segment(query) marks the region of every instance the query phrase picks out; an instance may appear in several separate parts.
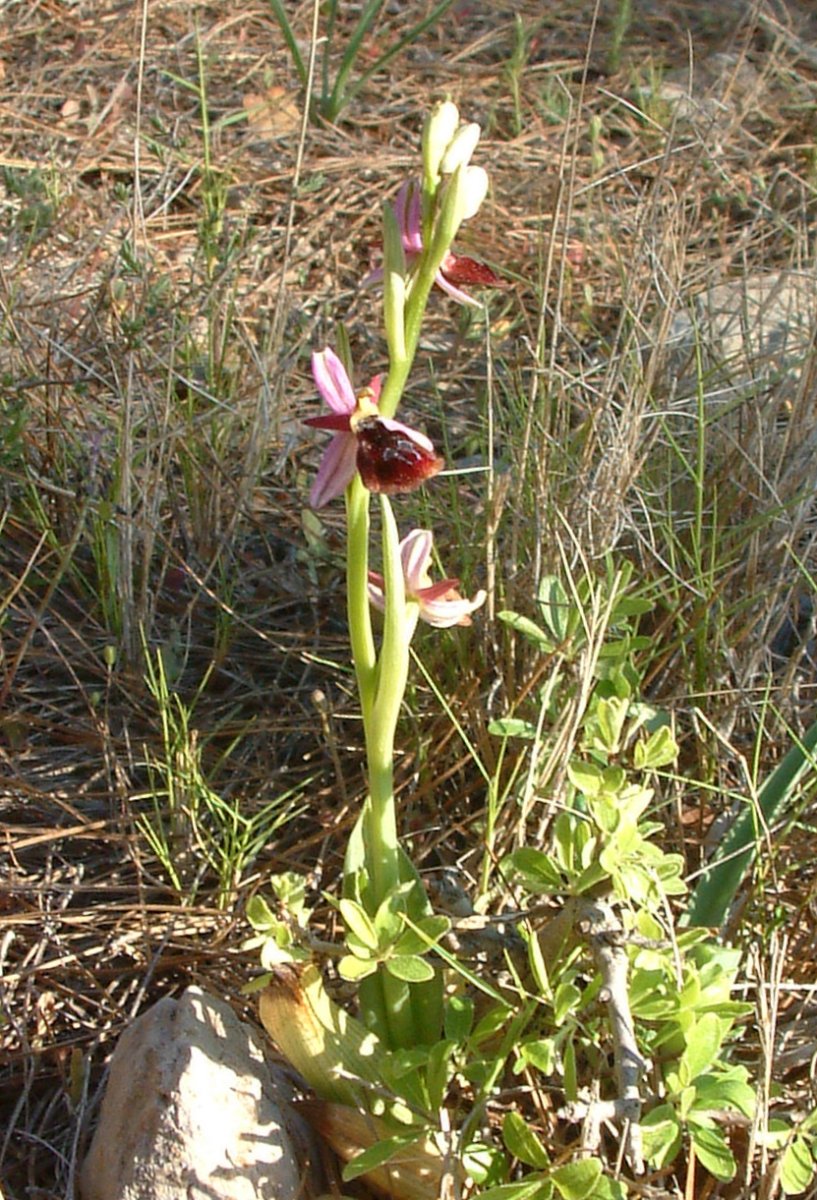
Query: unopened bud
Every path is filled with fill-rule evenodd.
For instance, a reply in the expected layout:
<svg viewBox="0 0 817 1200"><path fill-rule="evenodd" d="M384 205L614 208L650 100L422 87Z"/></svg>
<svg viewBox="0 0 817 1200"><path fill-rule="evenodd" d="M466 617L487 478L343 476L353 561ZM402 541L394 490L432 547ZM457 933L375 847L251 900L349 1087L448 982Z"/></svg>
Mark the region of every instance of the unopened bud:
<svg viewBox="0 0 817 1200"><path fill-rule="evenodd" d="M460 166L452 175L449 194L446 198L445 207L450 207L448 216L455 234L460 224L476 215L486 196L488 187L488 177L484 168L473 166Z"/></svg>
<svg viewBox="0 0 817 1200"><path fill-rule="evenodd" d="M440 164L440 173L445 174L451 174L458 166L468 165L481 135L481 130L479 125L475 123L470 123L460 126L447 148Z"/></svg>
<svg viewBox="0 0 817 1200"><path fill-rule="evenodd" d="M439 178L441 162L457 130L459 123L459 113L455 104L449 100L436 105L427 119L424 129L422 143L424 169L426 178L435 184Z"/></svg>

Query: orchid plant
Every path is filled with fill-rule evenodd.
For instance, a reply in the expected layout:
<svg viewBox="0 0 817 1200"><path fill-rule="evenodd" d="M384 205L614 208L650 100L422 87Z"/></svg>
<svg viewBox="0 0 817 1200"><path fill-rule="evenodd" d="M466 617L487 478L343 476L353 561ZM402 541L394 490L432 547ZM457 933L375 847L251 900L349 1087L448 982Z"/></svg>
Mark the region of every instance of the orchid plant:
<svg viewBox="0 0 817 1200"><path fill-rule="evenodd" d="M618 1200L643 1192L646 1169L667 1173L682 1156L690 1196L697 1166L724 1183L739 1171L727 1131L730 1123L754 1120L755 1096L746 1065L732 1060L729 1044L751 1007L731 997L739 955L696 928L672 931L670 898L684 894L683 858L659 847L649 775L674 764L678 749L665 716L641 702L632 654L640 642L630 619L645 611L646 598L626 594L632 568L609 565L606 582L587 576L568 591L557 575L542 578L537 599L542 626L522 613L502 612L498 618L558 663L553 685L542 689L536 723L515 713L490 724L490 733L540 743L545 722L557 726L557 710L578 682L571 665L583 661L590 641L587 610L602 614L612 640L595 651L560 803L546 847L519 846L499 864L522 904L519 917L543 905L552 915L526 937L527 967L515 1004L440 943L449 919L433 912L416 870L400 845L394 786L394 742L409 673L411 642L420 619L438 628L468 625L486 594L462 597L457 578L432 579L433 533L417 527L401 536L389 497L411 491L437 476L444 463L427 436L395 416L407 384L429 295L435 286L463 304L473 301L460 285L498 282L488 269L450 248L462 222L476 214L487 192L487 174L470 162L480 134L448 101L435 109L424 126L422 178L405 184L384 208L384 265L366 281L382 283L388 370L356 391L347 338L312 355L313 380L328 411L305 422L330 434L309 498L316 509L344 496L347 518L347 599L349 632L365 738L369 790L347 847L339 909L345 928L344 947L309 942L304 880L286 874L271 881L289 921L281 920L256 896L247 909L268 975L260 984L260 1017L280 1050L316 1093L303 1111L345 1163L344 1180L363 1174L374 1190L405 1200L429 1200L485 1184L484 1200ZM480 1116L503 1074L540 1073L541 1093L558 1088L566 1103L547 1119L582 1127L581 1146L571 1160L558 1136L553 1147L512 1107L482 1141ZM780 1182L787 1195L806 1189L813 1175L817 1121L810 1116L797 1128L769 1126L767 1145L781 1149ZM313 952L337 956L340 975L357 986L359 1017L331 1000ZM448 1106L451 1080L472 1089L473 1109L456 1128ZM382 572L369 569L371 494L379 498ZM468 993L444 995L440 961L480 991L481 1010ZM621 1128L621 1148L612 1173L600 1157L603 1133ZM382 633L376 638L371 609L383 612Z"/></svg>
<svg viewBox="0 0 817 1200"><path fill-rule="evenodd" d="M414 490L435 476L444 465L428 436L395 418L414 361L427 302L435 285L463 304L476 303L458 284L499 282L490 269L450 249L461 224L477 213L488 191L487 172L470 162L481 132L476 124L462 123L453 102L437 105L425 124L422 146L422 178L405 183L383 211L383 265L364 282L382 284L388 370L356 390L348 342L341 330L337 351L328 347L312 354L312 374L327 411L304 423L331 434L310 493L311 506L320 508L344 496L348 531L346 561L348 626L364 731L369 791L346 853L340 911L346 927L346 952L339 962L340 974L357 985L361 1019L384 1047L394 1049L432 1043L439 1038L442 1019L442 978L427 954L447 928L447 919L433 914L418 875L399 842L394 786L395 733L408 679L411 642L419 619L439 628L468 624L485 599L484 590L467 599L459 594L457 578L431 579L433 532L414 528L401 537L389 497ZM382 573L369 570L371 494L379 497ZM372 607L384 612L379 643L372 623Z"/></svg>

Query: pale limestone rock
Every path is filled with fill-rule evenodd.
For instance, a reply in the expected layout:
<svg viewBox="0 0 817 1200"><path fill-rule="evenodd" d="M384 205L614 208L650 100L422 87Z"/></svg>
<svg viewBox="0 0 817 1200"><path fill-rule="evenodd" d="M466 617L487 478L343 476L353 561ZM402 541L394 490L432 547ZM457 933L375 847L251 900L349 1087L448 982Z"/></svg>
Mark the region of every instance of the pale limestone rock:
<svg viewBox="0 0 817 1200"><path fill-rule="evenodd" d="M736 387L753 388L767 386L788 375L793 381L799 378L804 360L809 352L817 313L817 277L812 269L753 274L709 287L693 298L689 310L678 314L672 324L670 336L673 357L679 365L689 366L699 342L704 369L708 369Z"/></svg>
<svg viewBox="0 0 817 1200"><path fill-rule="evenodd" d="M286 1079L274 1077L253 1031L239 1021L228 1005L191 986L178 1001L167 997L136 1020L122 1035L114 1053L97 1129L79 1181L83 1200L301 1200L312 1193L305 1162L311 1155L305 1126L288 1105Z"/></svg>

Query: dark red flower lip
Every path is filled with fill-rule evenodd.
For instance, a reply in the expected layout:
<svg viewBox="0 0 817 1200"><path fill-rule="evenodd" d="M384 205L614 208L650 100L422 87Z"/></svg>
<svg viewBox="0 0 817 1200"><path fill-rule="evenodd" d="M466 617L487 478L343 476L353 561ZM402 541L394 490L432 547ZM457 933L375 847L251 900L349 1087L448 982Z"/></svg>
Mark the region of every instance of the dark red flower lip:
<svg viewBox="0 0 817 1200"><path fill-rule="evenodd" d="M439 472L445 464L422 435L422 441L417 440L403 427L395 429L379 417L368 417L355 423L354 431L357 439L356 465L364 485L369 491L389 495L413 491Z"/></svg>
<svg viewBox="0 0 817 1200"><path fill-rule="evenodd" d="M502 282L499 276L488 265L468 256L452 253L448 254L441 266L441 273L448 282L456 286L465 285L490 286L499 286Z"/></svg>

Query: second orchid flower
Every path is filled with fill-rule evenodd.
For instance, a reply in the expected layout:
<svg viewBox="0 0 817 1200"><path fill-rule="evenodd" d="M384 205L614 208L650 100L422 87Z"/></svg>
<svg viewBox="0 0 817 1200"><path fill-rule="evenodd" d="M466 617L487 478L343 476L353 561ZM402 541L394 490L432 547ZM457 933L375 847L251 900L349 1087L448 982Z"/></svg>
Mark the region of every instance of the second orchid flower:
<svg viewBox="0 0 817 1200"><path fill-rule="evenodd" d="M342 361L330 348L312 354L312 372L319 392L331 411L325 415L306 419L304 423L312 427L332 431L335 435L327 447L310 493L310 504L317 509L343 493L358 470L368 491L390 494L412 491L441 470L444 460L436 454L433 444L425 435L398 421L379 415L380 376L375 376L367 387L356 394Z"/></svg>
<svg viewBox="0 0 817 1200"><path fill-rule="evenodd" d="M407 601L418 604L420 618L433 626L441 628L471 624L471 614L485 602L486 594L484 590L479 590L471 600L463 598L457 590L459 579L449 577L432 584L429 571L432 554L433 536L429 530L414 529L402 540L399 547ZM372 603L381 610L386 609L385 586L382 575L369 571L369 596Z"/></svg>

